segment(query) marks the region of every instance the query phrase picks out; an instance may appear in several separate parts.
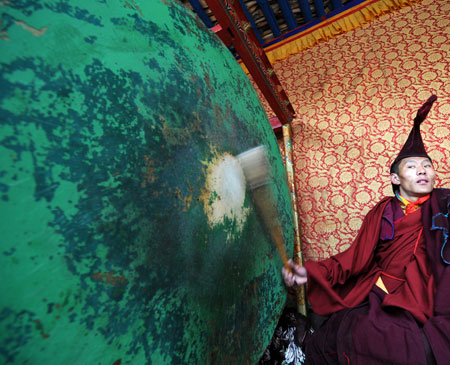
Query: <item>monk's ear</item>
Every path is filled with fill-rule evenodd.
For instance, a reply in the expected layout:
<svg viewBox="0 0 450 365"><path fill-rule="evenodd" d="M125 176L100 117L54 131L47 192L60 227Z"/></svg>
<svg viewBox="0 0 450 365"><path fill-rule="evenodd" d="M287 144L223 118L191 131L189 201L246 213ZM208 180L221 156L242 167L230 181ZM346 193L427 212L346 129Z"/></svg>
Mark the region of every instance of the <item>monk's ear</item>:
<svg viewBox="0 0 450 365"><path fill-rule="evenodd" d="M395 173L391 173L390 176L391 183L395 185L400 185L400 181L399 176Z"/></svg>

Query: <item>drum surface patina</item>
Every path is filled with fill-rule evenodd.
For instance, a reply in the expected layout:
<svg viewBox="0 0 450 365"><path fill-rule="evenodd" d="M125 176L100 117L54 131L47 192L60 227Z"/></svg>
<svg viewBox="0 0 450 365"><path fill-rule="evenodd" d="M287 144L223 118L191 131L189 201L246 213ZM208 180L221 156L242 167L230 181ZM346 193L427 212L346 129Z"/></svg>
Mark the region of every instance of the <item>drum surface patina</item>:
<svg viewBox="0 0 450 365"><path fill-rule="evenodd" d="M282 160L268 120L252 86L226 47L185 7L173 1L3 1L0 46L0 86L1 150L0 185L2 237L0 259L0 363L35 364L146 364L255 363L269 343L286 298L280 273L282 262L253 205L250 192L243 187L234 156L253 147L265 144L269 162L273 200L266 203L277 206L288 252L292 252L293 237L291 205Z"/></svg>

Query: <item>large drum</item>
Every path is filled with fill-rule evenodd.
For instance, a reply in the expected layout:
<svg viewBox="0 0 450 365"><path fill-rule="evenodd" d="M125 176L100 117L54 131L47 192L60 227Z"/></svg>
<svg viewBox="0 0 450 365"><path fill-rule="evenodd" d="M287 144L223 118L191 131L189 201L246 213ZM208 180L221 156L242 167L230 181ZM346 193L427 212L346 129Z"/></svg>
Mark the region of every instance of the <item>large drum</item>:
<svg viewBox="0 0 450 365"><path fill-rule="evenodd" d="M0 171L1 224L0 283L0 363L35 364L146 364L255 363L269 342L286 298L279 269L282 264L271 237L235 167L235 156L255 146L266 145L272 198L266 204L276 206L288 252L292 251L293 237L291 206L282 160L268 120L252 86L226 47L186 8L173 0L118 1L49 0L45 1L4 1L1 8L0 75L1 164Z"/></svg>

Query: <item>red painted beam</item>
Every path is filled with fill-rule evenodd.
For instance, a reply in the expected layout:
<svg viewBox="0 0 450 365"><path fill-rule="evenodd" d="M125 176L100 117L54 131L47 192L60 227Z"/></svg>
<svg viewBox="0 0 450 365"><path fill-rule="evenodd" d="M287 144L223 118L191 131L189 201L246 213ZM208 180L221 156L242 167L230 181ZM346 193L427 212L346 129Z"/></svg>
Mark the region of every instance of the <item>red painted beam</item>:
<svg viewBox="0 0 450 365"><path fill-rule="evenodd" d="M218 34L225 44L230 41L247 68L249 72L281 123L282 125L286 124L290 124L295 114L294 110L265 53L263 49L260 45L238 1L234 1L232 5L231 0L205 0L220 25L221 29Z"/></svg>

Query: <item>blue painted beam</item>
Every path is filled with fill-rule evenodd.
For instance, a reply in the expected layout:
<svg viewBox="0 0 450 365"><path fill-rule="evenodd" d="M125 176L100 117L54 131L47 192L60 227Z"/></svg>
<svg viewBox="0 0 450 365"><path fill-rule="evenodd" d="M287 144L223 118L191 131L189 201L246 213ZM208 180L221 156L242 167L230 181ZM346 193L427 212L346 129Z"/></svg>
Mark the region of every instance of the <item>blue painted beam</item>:
<svg viewBox="0 0 450 365"><path fill-rule="evenodd" d="M322 0L313 0L314 2L315 7L317 15L317 18L320 18L324 16L325 15L325 11Z"/></svg>
<svg viewBox="0 0 450 365"><path fill-rule="evenodd" d="M264 48L272 46L279 42L289 38L295 35L307 30L312 27L326 20L344 12L368 0L355 0L351 2L344 5L337 10L335 10L329 13L322 19L312 19L307 23L302 25L291 31L286 32L281 36L275 39L271 40L264 44Z"/></svg>
<svg viewBox="0 0 450 365"><path fill-rule="evenodd" d="M335 10L339 9L342 5L342 1L340 0L331 0L333 10Z"/></svg>
<svg viewBox="0 0 450 365"><path fill-rule="evenodd" d="M279 37L281 34L279 27L272 9L267 1L268 0L256 0L261 9L262 10L275 37Z"/></svg>
<svg viewBox="0 0 450 365"><path fill-rule="evenodd" d="M211 21L208 16L203 9L203 8L199 2L197 1L199 0L189 0L190 3L193 9L200 18L208 28L212 28L214 25Z"/></svg>
<svg viewBox="0 0 450 365"><path fill-rule="evenodd" d="M310 7L310 6L307 0L298 0L299 6L301 10L302 15L306 22L309 22L313 20L312 13Z"/></svg>
<svg viewBox="0 0 450 365"><path fill-rule="evenodd" d="M296 21L291 9L289 2L286 0L278 0L278 3L280 7L286 21L289 30L296 29L297 25Z"/></svg>
<svg viewBox="0 0 450 365"><path fill-rule="evenodd" d="M248 10L244 2L244 0L239 0L239 2L247 18L250 23L255 34L257 38L260 43L260 45L263 45L263 41L255 22Z"/></svg>

